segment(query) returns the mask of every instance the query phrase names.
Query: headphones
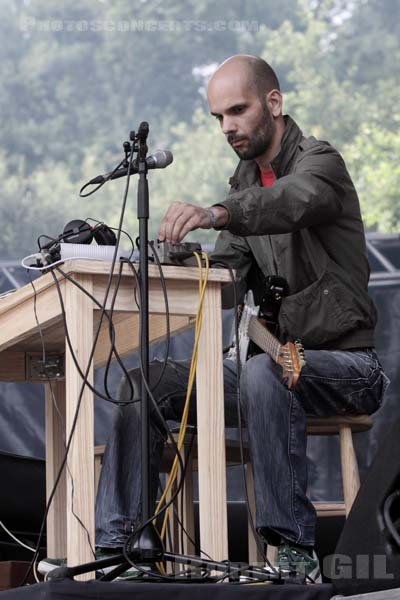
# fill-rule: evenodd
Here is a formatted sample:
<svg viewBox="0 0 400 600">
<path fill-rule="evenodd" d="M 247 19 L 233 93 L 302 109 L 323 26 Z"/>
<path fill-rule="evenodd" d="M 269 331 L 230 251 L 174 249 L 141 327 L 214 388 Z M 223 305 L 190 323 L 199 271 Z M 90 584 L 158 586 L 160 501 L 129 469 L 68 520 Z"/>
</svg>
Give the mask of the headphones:
<svg viewBox="0 0 400 600">
<path fill-rule="evenodd" d="M 109 228 L 106 224 L 99 222 L 94 226 L 92 226 L 86 221 L 76 219 L 69 222 L 65 225 L 63 233 L 58 238 L 56 243 L 60 242 L 82 244 L 90 244 L 94 238 L 98 245 L 116 245 L 116 236 L 113 230 Z"/>
<path fill-rule="evenodd" d="M 40 253 L 42 256 L 42 261 L 46 264 L 50 264 L 61 259 L 61 248 L 60 243 L 89 245 L 94 238 L 99 246 L 116 246 L 117 239 L 113 230 L 104 223 L 95 221 L 95 225 L 91 226 L 88 222 L 91 218 L 85 221 L 79 219 L 75 219 L 67 223 L 64 228 L 63 233 L 56 238 L 50 238 L 46 235 L 40 236 L 38 241 Z M 45 236 L 49 241 L 45 245 L 41 245 L 39 239 Z"/>
<path fill-rule="evenodd" d="M 94 238 L 98 245 L 115 246 L 116 244 L 116 236 L 113 230 L 104 223 L 98 222 L 92 227 L 87 221 L 76 219 L 67 223 L 64 228 L 63 233 L 56 238 L 50 238 L 50 240 L 47 244 L 40 246 L 40 250 L 46 250 L 51 253 L 57 251 L 59 243 L 80 244 L 90 244 Z"/>
</svg>

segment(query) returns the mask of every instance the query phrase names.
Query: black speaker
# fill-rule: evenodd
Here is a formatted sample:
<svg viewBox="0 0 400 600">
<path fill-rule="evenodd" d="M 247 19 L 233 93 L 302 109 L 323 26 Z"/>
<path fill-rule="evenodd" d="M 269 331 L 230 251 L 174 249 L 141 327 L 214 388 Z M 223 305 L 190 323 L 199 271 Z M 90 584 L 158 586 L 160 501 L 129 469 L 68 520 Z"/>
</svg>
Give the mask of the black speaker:
<svg viewBox="0 0 400 600">
<path fill-rule="evenodd" d="M 380 446 L 363 482 L 344 527 L 333 555 L 325 557 L 323 567 L 324 574 L 331 579 L 336 592 L 346 595 L 369 592 L 400 587 L 400 549 L 394 541 L 393 536 L 389 535 L 388 524 L 383 517 L 383 509 L 391 495 L 398 496 L 392 493 L 400 489 L 400 418 L 391 427 Z M 386 517 L 392 520 L 389 524 L 395 535 L 399 533 L 399 502 L 393 502 L 390 515 L 386 509 Z"/>
</svg>

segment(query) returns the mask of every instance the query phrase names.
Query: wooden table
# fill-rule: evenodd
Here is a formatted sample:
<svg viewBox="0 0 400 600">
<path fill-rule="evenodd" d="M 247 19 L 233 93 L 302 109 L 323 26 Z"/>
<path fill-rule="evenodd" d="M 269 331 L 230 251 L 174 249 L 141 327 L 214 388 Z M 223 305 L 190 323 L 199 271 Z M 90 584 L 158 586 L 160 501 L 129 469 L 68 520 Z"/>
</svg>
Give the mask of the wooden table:
<svg viewBox="0 0 400 600">
<path fill-rule="evenodd" d="M 65 353 L 65 379 L 46 385 L 46 477 L 47 495 L 51 491 L 65 452 L 65 441 L 69 436 L 77 407 L 82 381 L 66 344 L 62 313 L 56 287 L 51 272 L 35 280 L 36 303 L 32 287 L 28 285 L 0 300 L 0 381 L 27 381 L 27 359 L 31 352 L 41 353 L 42 346 L 34 311 L 35 305 L 47 353 Z M 204 299 L 202 329 L 199 344 L 197 372 L 197 393 L 199 472 L 200 528 L 202 550 L 216 560 L 228 559 L 223 396 L 221 303 L 221 284 L 230 281 L 229 273 L 221 269 L 211 269 Z M 94 548 L 94 441 L 93 394 L 85 387 L 67 463 L 51 506 L 47 521 L 48 557 L 66 557 L 70 566 L 94 560 L 90 545 Z M 67 279 L 57 275 L 65 307 L 66 320 L 72 346 L 82 371 L 86 370 L 95 332 L 99 321 L 99 310 L 92 300 Z M 198 267 L 168 267 L 163 268 L 167 285 L 172 331 L 182 330 L 190 325 L 196 313 L 198 302 Z M 131 270 L 125 265 L 114 309 L 114 322 L 116 333 L 116 346 L 121 356 L 125 356 L 138 346 L 138 315 L 134 297 L 134 281 Z M 75 260 L 65 264 L 62 268 L 102 304 L 108 279 L 110 264 L 96 261 Z M 152 341 L 162 338 L 166 331 L 164 298 L 157 268 L 151 264 L 149 272 L 150 337 Z M 93 367 L 105 365 L 109 349 L 108 326 L 105 318 L 88 377 L 93 382 Z"/>
</svg>

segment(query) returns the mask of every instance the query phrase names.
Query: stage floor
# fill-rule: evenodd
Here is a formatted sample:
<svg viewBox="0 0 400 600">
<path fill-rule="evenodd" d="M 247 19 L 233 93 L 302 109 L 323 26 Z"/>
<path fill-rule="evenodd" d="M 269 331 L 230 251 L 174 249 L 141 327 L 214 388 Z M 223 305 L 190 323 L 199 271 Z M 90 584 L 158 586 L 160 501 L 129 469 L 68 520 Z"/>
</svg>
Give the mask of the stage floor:
<svg viewBox="0 0 400 600">
<path fill-rule="evenodd" d="M 328 584 L 310 585 L 302 585 L 286 584 L 282 585 L 248 584 L 194 584 L 111 582 L 77 582 L 69 580 L 60 580 L 46 583 L 42 583 L 6 591 L 0 593 L 1 600 L 15 600 L 19 598 L 26 600 L 76 600 L 80 599 L 95 600 L 118 600 L 132 598 L 136 600 L 203 600 L 230 600 L 234 598 L 238 600 L 246 598 L 253 600 L 269 599 L 274 600 L 329 600 L 334 594 L 332 586 Z"/>
</svg>

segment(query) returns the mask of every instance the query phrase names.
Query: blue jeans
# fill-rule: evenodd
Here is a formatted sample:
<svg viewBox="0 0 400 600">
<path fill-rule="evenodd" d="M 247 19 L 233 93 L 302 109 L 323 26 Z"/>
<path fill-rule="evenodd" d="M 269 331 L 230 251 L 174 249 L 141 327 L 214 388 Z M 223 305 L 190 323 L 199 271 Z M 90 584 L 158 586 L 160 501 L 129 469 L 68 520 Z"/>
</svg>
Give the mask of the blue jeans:
<svg viewBox="0 0 400 600">
<path fill-rule="evenodd" d="M 306 415 L 327 416 L 342 414 L 371 414 L 380 407 L 384 391 L 389 383 L 373 350 L 337 351 L 307 350 L 305 354 L 306 362 L 294 392 L 289 390 L 281 379 L 281 369 L 265 354 L 259 354 L 249 359 L 243 367 L 240 381 L 241 401 L 244 422 L 247 427 L 254 474 L 256 513 L 256 527 L 261 529 L 269 543 L 278 544 L 282 537 L 293 542 L 309 546 L 314 545 L 316 515 L 314 507 L 307 496 L 306 427 Z M 122 407 L 116 418 L 105 452 L 96 504 L 96 546 L 112 548 L 122 546 L 141 519 L 140 410 L 139 402 Z M 165 419 L 179 421 L 184 405 L 189 369 L 189 362 L 170 362 L 154 395 Z M 237 426 L 236 364 L 226 358 L 224 367 L 225 425 Z M 151 432 L 151 467 L 152 497 L 155 502 L 160 464 L 166 432 L 153 414 Z M 150 365 L 150 383 L 157 381 L 162 365 L 156 361 Z M 196 424 L 195 388 L 193 389 L 188 423 Z M 137 369 L 131 372 L 136 398 L 140 395 L 140 375 Z M 129 385 L 123 380 L 120 390 L 121 401 L 129 399 Z"/>
</svg>

